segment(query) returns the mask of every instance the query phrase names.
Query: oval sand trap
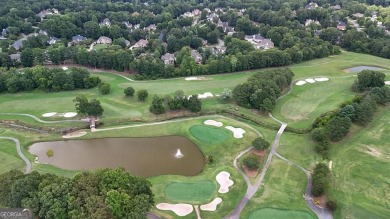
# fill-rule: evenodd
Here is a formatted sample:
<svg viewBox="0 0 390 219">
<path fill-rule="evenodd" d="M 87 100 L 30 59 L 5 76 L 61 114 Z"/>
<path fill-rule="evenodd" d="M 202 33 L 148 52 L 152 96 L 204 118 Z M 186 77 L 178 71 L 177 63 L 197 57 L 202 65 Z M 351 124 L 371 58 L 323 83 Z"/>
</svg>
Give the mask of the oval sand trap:
<svg viewBox="0 0 390 219">
<path fill-rule="evenodd" d="M 234 139 L 235 138 L 240 139 L 238 138 L 243 138 L 243 135 L 246 131 L 241 128 L 235 128 L 231 126 L 226 126 L 225 128 L 233 132 Z"/>
<path fill-rule="evenodd" d="M 321 78 L 314 78 L 314 80 L 318 82 L 322 82 L 329 81 L 329 78 L 323 77 L 319 77 Z"/>
<path fill-rule="evenodd" d="M 218 197 L 216 198 L 211 202 L 207 204 L 203 205 L 200 206 L 200 209 L 204 211 L 216 211 L 217 207 L 222 201 L 222 199 Z"/>
<path fill-rule="evenodd" d="M 205 123 L 203 124 L 207 125 L 219 127 L 221 127 L 224 125 L 222 124 L 224 123 L 213 120 L 207 120 L 203 122 Z"/>
<path fill-rule="evenodd" d="M 172 211 L 179 216 L 185 216 L 189 214 L 193 211 L 193 206 L 189 204 L 174 204 L 164 203 L 160 203 L 156 205 L 157 208 L 161 210 L 170 210 Z"/>
<path fill-rule="evenodd" d="M 87 134 L 87 132 L 85 131 L 80 130 L 78 131 L 72 132 L 62 136 L 62 137 L 67 139 L 70 138 L 76 138 L 81 137 Z"/>
<path fill-rule="evenodd" d="M 210 92 L 206 92 L 203 94 L 198 94 L 198 98 L 201 99 L 208 98 L 209 97 L 213 97 L 214 95 Z"/>
<path fill-rule="evenodd" d="M 226 172 L 227 171 L 223 171 L 219 173 L 218 173 L 216 177 L 216 181 L 219 183 L 220 187 L 220 190 L 219 188 L 218 192 L 223 194 L 229 192 L 229 187 L 233 185 L 234 184 L 233 180 L 230 179 L 230 173 Z"/>
<path fill-rule="evenodd" d="M 308 78 L 304 80 L 307 82 L 310 83 L 315 83 L 316 81 L 312 78 Z"/>
<path fill-rule="evenodd" d="M 57 112 L 48 112 L 50 113 L 46 113 L 42 114 L 42 117 L 51 117 L 57 114 Z"/>
<path fill-rule="evenodd" d="M 390 81 L 385 81 L 385 85 L 390 85 Z"/>
<path fill-rule="evenodd" d="M 306 85 L 306 81 L 301 80 L 297 82 L 296 81 L 295 85 L 300 86 L 304 85 L 305 83 Z"/>
<path fill-rule="evenodd" d="M 74 117 L 78 114 L 74 112 L 68 112 L 64 114 L 63 117 L 68 118 Z"/>
<path fill-rule="evenodd" d="M 67 69 L 68 71 L 68 67 L 62 67 L 62 69 L 66 71 Z"/>
<path fill-rule="evenodd" d="M 198 80 L 198 78 L 196 77 L 186 77 L 185 80 L 188 81 L 194 80 Z"/>
</svg>

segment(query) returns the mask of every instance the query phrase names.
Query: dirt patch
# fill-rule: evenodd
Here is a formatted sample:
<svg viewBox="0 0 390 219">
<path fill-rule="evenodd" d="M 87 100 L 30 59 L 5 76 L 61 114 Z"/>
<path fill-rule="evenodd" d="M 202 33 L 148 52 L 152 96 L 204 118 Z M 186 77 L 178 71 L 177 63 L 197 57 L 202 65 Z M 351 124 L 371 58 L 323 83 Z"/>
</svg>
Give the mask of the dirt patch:
<svg viewBox="0 0 390 219">
<path fill-rule="evenodd" d="M 250 151 L 250 153 L 257 156 L 260 164 L 261 164 L 264 156 L 266 152 L 265 150 L 256 150 L 254 149 Z M 252 178 L 256 177 L 259 171 L 259 169 L 257 170 L 250 170 L 244 165 L 243 164 L 243 168 L 245 172 L 248 177 Z"/>
<path fill-rule="evenodd" d="M 326 207 L 326 203 L 327 199 L 326 195 L 324 195 L 317 197 L 313 197 L 313 201 L 314 205 L 318 206 L 316 207 L 320 207 L 325 208 Z"/>
<path fill-rule="evenodd" d="M 366 149 L 365 153 L 366 151 L 366 153 L 371 155 L 375 157 L 380 157 L 382 156 L 382 152 L 379 151 L 374 148 L 367 146 Z"/>
</svg>

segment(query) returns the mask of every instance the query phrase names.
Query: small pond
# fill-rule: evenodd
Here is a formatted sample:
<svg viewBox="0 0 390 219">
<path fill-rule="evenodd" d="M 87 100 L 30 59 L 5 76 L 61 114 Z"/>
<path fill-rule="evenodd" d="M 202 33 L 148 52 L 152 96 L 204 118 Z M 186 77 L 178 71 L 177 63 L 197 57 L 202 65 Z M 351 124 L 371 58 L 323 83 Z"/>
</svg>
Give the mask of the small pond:
<svg viewBox="0 0 390 219">
<path fill-rule="evenodd" d="M 113 168 L 122 167 L 134 175 L 147 177 L 151 176 L 172 174 L 174 175 L 193 176 L 198 174 L 203 169 L 204 163 L 204 156 L 197 146 L 187 138 L 178 136 L 168 136 L 166 137 L 136 138 L 111 138 L 80 140 L 73 140 L 36 143 L 29 147 L 29 152 L 39 157 L 38 161 L 41 163 L 47 163 L 63 169 L 72 170 L 94 170 L 104 168 Z M 51 148 L 54 152 L 54 156 L 50 158 L 45 153 Z"/>
<path fill-rule="evenodd" d="M 362 71 L 365 70 L 381 71 L 386 70 L 386 69 L 378 67 L 370 66 L 358 66 L 350 68 L 343 70 L 350 73 L 357 73 Z"/>
</svg>

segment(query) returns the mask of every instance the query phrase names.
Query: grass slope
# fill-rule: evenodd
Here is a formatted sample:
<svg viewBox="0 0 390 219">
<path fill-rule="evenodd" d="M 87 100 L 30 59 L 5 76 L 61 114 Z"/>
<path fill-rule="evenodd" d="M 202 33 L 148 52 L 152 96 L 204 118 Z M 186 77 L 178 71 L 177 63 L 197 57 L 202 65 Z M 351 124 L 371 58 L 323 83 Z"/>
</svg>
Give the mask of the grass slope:
<svg viewBox="0 0 390 219">
<path fill-rule="evenodd" d="M 333 182 L 330 191 L 330 195 L 338 202 L 340 206 L 339 210 L 335 213 L 336 218 L 390 218 L 390 188 L 389 184 L 390 162 L 390 129 L 389 125 L 390 121 L 390 112 L 389 107 L 380 109 L 381 111 L 375 115 L 375 120 L 366 127 L 360 128 L 354 128 L 354 132 L 347 138 L 333 146 L 331 156 L 333 160 Z"/>
</svg>

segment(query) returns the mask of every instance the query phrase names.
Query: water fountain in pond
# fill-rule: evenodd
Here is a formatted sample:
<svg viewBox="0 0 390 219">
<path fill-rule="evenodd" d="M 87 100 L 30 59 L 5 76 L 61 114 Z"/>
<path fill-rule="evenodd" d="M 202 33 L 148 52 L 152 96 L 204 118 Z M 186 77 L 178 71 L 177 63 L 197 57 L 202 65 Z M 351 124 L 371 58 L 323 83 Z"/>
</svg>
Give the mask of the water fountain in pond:
<svg viewBox="0 0 390 219">
<path fill-rule="evenodd" d="M 177 148 L 177 151 L 175 155 L 176 156 L 174 157 L 179 159 L 183 157 L 184 156 L 179 148 L 178 150 Z"/>
</svg>

